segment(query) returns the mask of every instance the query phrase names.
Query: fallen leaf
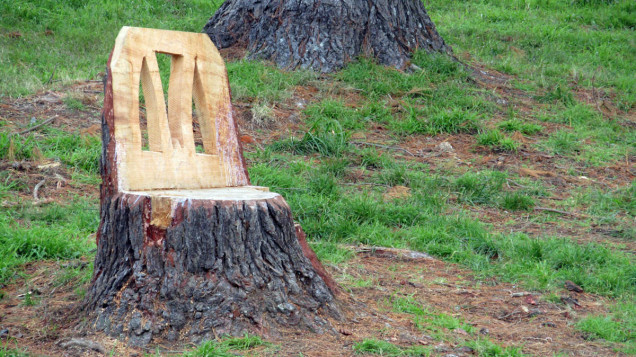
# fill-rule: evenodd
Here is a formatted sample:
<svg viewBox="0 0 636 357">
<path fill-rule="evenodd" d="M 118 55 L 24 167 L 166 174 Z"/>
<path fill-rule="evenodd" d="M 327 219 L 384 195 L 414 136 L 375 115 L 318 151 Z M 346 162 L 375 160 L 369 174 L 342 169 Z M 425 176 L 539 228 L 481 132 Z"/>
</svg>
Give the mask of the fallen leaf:
<svg viewBox="0 0 636 357">
<path fill-rule="evenodd" d="M 340 333 L 346 336 L 348 336 L 352 335 L 352 332 L 346 329 L 342 328 L 338 330 L 339 332 Z"/>
<path fill-rule="evenodd" d="M 101 125 L 99 124 L 94 124 L 86 128 L 80 130 L 80 135 L 83 136 L 99 136 L 101 133 Z"/>
<path fill-rule="evenodd" d="M 537 303 L 533 296 L 531 295 L 527 295 L 525 299 L 525 302 L 528 304 L 533 305 L 537 305 Z"/>
<path fill-rule="evenodd" d="M 512 140 L 513 139 L 518 142 L 526 144 L 527 140 L 520 132 L 516 131 L 512 136 Z"/>
<path fill-rule="evenodd" d="M 255 141 L 252 136 L 246 135 L 241 135 L 240 138 L 241 143 L 254 143 Z"/>
<path fill-rule="evenodd" d="M 43 164 L 37 166 L 38 169 L 42 170 L 59 167 L 61 165 L 60 162 L 53 162 L 49 163 Z"/>
</svg>

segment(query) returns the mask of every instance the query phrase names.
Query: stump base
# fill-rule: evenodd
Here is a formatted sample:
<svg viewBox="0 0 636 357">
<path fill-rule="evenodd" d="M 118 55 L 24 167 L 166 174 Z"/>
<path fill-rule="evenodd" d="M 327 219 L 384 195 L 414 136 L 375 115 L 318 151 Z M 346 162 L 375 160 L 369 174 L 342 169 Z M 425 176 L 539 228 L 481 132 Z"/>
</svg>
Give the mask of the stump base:
<svg viewBox="0 0 636 357">
<path fill-rule="evenodd" d="M 247 332 L 266 336 L 275 334 L 278 329 L 293 327 L 320 333 L 333 330 L 327 319 L 341 317 L 333 292 L 305 254 L 297 236 L 289 207 L 280 195 L 251 188 L 226 188 L 215 190 L 203 190 L 186 198 L 187 191 L 157 191 L 120 193 L 102 198 L 101 220 L 93 281 L 87 293 L 85 304 L 94 327 L 116 337 L 125 338 L 133 345 L 145 345 L 155 338 L 173 341 L 184 337 L 194 343 L 224 335 L 241 335 Z"/>
</svg>

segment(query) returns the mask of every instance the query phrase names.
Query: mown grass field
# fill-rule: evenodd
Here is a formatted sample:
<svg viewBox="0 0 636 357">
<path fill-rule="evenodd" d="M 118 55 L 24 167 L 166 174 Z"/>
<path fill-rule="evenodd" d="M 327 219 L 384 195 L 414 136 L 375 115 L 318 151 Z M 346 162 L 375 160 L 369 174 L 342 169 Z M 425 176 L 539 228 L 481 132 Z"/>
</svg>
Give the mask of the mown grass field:
<svg viewBox="0 0 636 357">
<path fill-rule="evenodd" d="M 556 0 L 470 1 L 426 0 L 426 8 L 457 59 L 417 52 L 411 61 L 421 70 L 404 72 L 376 65 L 373 60 L 362 58 L 336 73 L 322 77 L 310 72 L 284 72 L 261 62 L 236 59 L 227 62 L 234 102 L 240 114 L 242 131 L 252 138 L 245 146 L 252 184 L 267 186 L 284 196 L 322 261 L 342 271 L 356 255 L 353 247 L 358 244 L 420 250 L 473 273 L 477 284 L 495 280 L 538 292 L 544 300 L 569 310 L 559 297 L 568 294 L 562 285 L 569 279 L 607 306 L 603 314 L 577 314 L 569 326 L 591 343 L 597 343 L 617 353 L 636 354 L 636 265 L 634 261 L 636 238 L 636 3 L 629 1 Z M 0 0 L 0 212 L 0 304 L 5 286 L 30 281 L 24 266 L 52 260 L 60 263 L 54 284 L 70 286 L 80 299 L 90 278 L 94 233 L 98 225 L 99 137 L 81 130 L 99 121 L 100 94 L 77 91 L 77 81 L 99 81 L 118 30 L 125 25 L 199 32 L 221 1 L 90 1 Z M 392 298 L 386 309 L 411 316 L 417 328 L 445 342 L 450 332 L 461 328 L 469 335 L 462 343 L 483 356 L 523 356 L 525 346 L 504 346 L 493 338 L 484 338 L 460 317 L 434 311 L 416 296 Z M 254 336 L 206 343 L 189 355 L 229 355 L 255 349 L 263 353 L 276 353 L 276 347 Z M 350 351 L 393 356 L 437 353 L 428 346 L 400 346 L 377 337 L 356 342 Z M 24 104 L 48 91 L 62 94 L 59 115 L 66 118 L 24 134 L 17 134 L 45 120 L 45 109 Z M 52 201 L 33 205 L 34 184 L 55 174 L 64 177 L 49 181 L 63 184 Z M 0 357 L 30 352 L 17 339 L 0 347 Z M 367 287 L 368 282 L 340 280 L 346 288 Z M 36 166 L 60 162 L 54 173 Z M 441 142 L 451 143 L 452 151 L 438 149 Z M 39 304 L 29 293 L 28 306 Z M 78 260 L 89 264 L 66 264 Z"/>
</svg>

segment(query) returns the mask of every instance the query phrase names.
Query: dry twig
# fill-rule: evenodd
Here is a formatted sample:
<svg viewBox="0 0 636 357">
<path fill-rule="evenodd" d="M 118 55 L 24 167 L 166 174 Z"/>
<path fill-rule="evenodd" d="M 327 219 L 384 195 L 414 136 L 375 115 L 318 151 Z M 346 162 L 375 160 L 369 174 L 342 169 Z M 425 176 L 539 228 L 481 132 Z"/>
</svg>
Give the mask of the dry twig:
<svg viewBox="0 0 636 357">
<path fill-rule="evenodd" d="M 390 185 L 377 183 L 366 183 L 363 182 L 359 183 L 344 183 L 344 185 L 351 186 L 361 186 L 365 185 L 370 186 L 391 187 Z"/>
<path fill-rule="evenodd" d="M 531 188 L 530 187 L 522 185 L 512 180 L 508 179 L 506 179 L 507 182 L 521 188 L 527 189 Z"/>
<path fill-rule="evenodd" d="M 532 293 L 528 292 L 518 292 L 512 293 L 511 291 L 511 297 L 524 297 L 522 296 L 532 295 Z"/>
<path fill-rule="evenodd" d="M 533 340 L 546 342 L 548 343 L 553 341 L 551 337 L 542 338 L 536 337 L 526 337 L 523 339 L 529 340 Z"/>
<path fill-rule="evenodd" d="M 534 210 L 539 211 L 544 211 L 562 214 L 563 215 L 567 215 L 577 217 L 587 217 L 587 216 L 579 214 L 559 210 L 546 207 L 534 207 Z"/>
<path fill-rule="evenodd" d="M 106 352 L 105 348 L 100 344 L 96 342 L 87 339 L 79 338 L 71 338 L 70 340 L 56 343 L 61 347 L 66 349 L 73 347 L 78 347 L 93 350 L 102 354 L 105 354 Z"/>
<path fill-rule="evenodd" d="M 42 179 L 34 188 L 33 192 L 33 196 L 36 201 L 40 201 L 40 199 L 38 196 L 39 189 L 43 186 L 46 180 L 47 179 Z"/>
<path fill-rule="evenodd" d="M 52 117 L 39 124 L 32 127 L 24 130 L 18 133 L 18 135 L 22 135 L 37 129 L 55 120 L 58 116 L 56 115 Z"/>
</svg>

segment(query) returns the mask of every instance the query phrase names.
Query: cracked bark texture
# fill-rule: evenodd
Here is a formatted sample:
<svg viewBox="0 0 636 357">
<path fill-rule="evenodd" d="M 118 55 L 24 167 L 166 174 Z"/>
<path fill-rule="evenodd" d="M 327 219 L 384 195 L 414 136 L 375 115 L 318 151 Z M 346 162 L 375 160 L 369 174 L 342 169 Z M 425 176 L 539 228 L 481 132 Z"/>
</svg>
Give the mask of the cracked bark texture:
<svg viewBox="0 0 636 357">
<path fill-rule="evenodd" d="M 407 65 L 412 52 L 418 49 L 434 52 L 451 53 L 451 49 L 440 36 L 420 0 L 226 0 L 205 26 L 204 30 L 219 49 L 235 46 L 246 47 L 250 58 L 271 60 L 282 68 L 291 69 L 300 68 L 326 72 L 331 72 L 344 67 L 346 63 L 361 55 L 375 57 L 380 64 L 401 68 Z"/>
<path fill-rule="evenodd" d="M 281 330 L 307 330 L 319 333 L 335 332 L 329 320 L 342 318 L 336 298 L 337 287 L 309 247 L 299 226 L 295 226 L 289 206 L 279 194 L 269 198 L 220 200 L 164 197 L 139 193 L 119 191 L 115 151 L 112 78 L 107 67 L 102 125 L 101 190 L 101 219 L 97 234 L 97 250 L 92 281 L 83 303 L 88 325 L 137 346 L 145 346 L 153 340 L 188 341 L 196 343 L 223 335 L 241 335 L 248 332 L 266 336 L 276 335 Z"/>
<path fill-rule="evenodd" d="M 239 336 L 247 332 L 267 336 L 291 328 L 321 333 L 333 332 L 329 319 L 338 319 L 340 315 L 333 293 L 304 254 L 298 240 L 289 207 L 280 195 L 272 199 L 237 201 L 185 200 L 176 204 L 170 225 L 164 228 L 151 225 L 152 200 L 149 196 L 121 193 L 102 201 L 102 223 L 98 244 L 93 281 L 84 304 L 92 313 L 94 327 L 116 337 L 124 337 L 133 345 L 146 345 L 153 339 L 177 340 L 185 339 L 195 343 L 225 335 Z"/>
</svg>

